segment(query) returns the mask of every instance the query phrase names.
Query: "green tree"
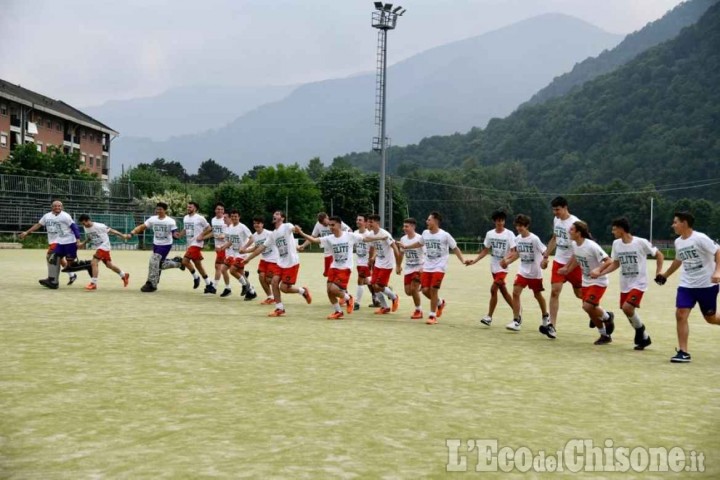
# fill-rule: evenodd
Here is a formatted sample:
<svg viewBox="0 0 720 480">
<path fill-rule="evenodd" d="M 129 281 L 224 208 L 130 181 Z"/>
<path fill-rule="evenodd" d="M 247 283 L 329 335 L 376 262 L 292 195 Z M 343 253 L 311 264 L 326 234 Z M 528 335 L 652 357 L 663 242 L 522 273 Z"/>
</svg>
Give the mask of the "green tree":
<svg viewBox="0 0 720 480">
<path fill-rule="evenodd" d="M 306 169 L 307 174 L 311 179 L 315 181 L 319 181 L 323 175 L 325 173 L 326 169 L 319 157 L 315 157 L 310 160 Z"/>
<path fill-rule="evenodd" d="M 196 183 L 202 184 L 217 185 L 225 181 L 239 181 L 239 176 L 227 168 L 219 164 L 212 159 L 208 159 L 201 163 L 198 169 L 198 173 L 192 176 L 192 181 Z"/>
<path fill-rule="evenodd" d="M 165 176 L 177 178 L 179 181 L 184 182 L 188 181 L 189 177 L 183 165 L 176 161 L 167 161 L 163 158 L 156 158 L 150 165 L 163 175 Z"/>
</svg>

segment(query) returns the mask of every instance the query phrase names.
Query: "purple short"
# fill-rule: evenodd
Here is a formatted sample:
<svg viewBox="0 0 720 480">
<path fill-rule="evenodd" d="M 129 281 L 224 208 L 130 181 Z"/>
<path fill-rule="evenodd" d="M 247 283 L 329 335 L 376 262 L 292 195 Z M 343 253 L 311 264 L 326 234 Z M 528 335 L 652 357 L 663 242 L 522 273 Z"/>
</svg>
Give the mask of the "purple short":
<svg viewBox="0 0 720 480">
<path fill-rule="evenodd" d="M 678 287 L 676 299 L 676 308 L 681 309 L 692 309 L 698 303 L 701 311 L 704 316 L 715 314 L 717 306 L 717 297 L 720 289 L 720 285 L 703 288 L 696 288 Z"/>
<path fill-rule="evenodd" d="M 161 256 L 161 261 L 165 260 L 172 248 L 172 245 L 155 245 L 154 243 L 153 248 L 153 253 L 160 254 Z"/>
<path fill-rule="evenodd" d="M 77 244 L 73 242 L 68 244 L 55 244 L 54 251 L 53 249 L 54 254 L 61 258 L 64 257 L 68 259 L 77 259 Z"/>
</svg>

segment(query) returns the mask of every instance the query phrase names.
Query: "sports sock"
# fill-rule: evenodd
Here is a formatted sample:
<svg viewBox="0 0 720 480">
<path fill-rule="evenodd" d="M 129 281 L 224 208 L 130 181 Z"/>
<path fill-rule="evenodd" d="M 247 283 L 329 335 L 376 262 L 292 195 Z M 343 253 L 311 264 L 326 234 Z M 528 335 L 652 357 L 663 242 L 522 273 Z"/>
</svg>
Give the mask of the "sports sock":
<svg viewBox="0 0 720 480">
<path fill-rule="evenodd" d="M 359 303 L 361 302 L 364 291 L 364 286 L 358 284 L 356 292 L 356 296 L 355 298 L 357 303 Z"/>
<path fill-rule="evenodd" d="M 305 296 L 304 295 L 306 291 L 306 289 L 302 287 L 300 287 L 298 288 L 298 292 L 301 296 Z"/>
<path fill-rule="evenodd" d="M 601 318 L 602 321 L 604 322 L 610 319 L 608 312 L 605 310 L 603 310 L 603 314 Z"/>
<path fill-rule="evenodd" d="M 643 327 L 643 323 L 640 319 L 636 312 L 635 312 L 632 317 L 628 317 L 630 322 L 634 328 L 638 329 Z"/>
<path fill-rule="evenodd" d="M 389 287 L 385 287 L 383 291 L 384 294 L 389 298 L 393 300 L 397 298 L 397 296 Z"/>
<path fill-rule="evenodd" d="M 604 326 L 602 328 L 598 328 L 598 332 L 599 332 L 601 336 L 607 336 L 606 329 Z"/>
</svg>

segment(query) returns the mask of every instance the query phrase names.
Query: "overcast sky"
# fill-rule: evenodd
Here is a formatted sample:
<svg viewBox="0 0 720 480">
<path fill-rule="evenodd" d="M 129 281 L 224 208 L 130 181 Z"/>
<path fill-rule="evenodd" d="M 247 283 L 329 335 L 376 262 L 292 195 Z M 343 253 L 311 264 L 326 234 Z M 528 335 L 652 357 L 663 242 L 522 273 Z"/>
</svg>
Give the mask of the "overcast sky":
<svg viewBox="0 0 720 480">
<path fill-rule="evenodd" d="M 0 0 L 0 78 L 79 107 L 100 104 L 108 100 L 150 96 L 176 86 L 193 85 L 285 85 L 346 76 L 375 69 L 376 32 L 370 25 L 373 0 L 353 0 L 300 1 L 296 0 L 130 0 L 110 1 L 88 0 Z M 399 3 L 409 10 L 399 21 L 397 29 L 389 34 L 388 57 L 391 64 L 434 46 L 477 35 L 542 13 L 561 12 L 581 18 L 610 32 L 627 34 L 660 17 L 682 0 L 409 0 Z"/>
</svg>

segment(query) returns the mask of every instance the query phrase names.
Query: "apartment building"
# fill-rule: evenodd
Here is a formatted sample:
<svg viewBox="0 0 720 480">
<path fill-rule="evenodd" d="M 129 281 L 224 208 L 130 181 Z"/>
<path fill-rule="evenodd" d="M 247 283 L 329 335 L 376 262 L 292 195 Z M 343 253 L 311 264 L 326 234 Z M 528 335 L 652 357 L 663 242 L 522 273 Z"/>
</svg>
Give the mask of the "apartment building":
<svg viewBox="0 0 720 480">
<path fill-rule="evenodd" d="M 0 78 L 0 162 L 4 161 L 17 145 L 33 143 L 39 151 L 46 152 L 50 146 L 60 147 L 67 153 L 79 152 L 82 163 L 87 170 L 98 174 L 105 180 L 109 178 L 111 141 L 120 134 L 116 131 L 73 107 L 59 100 L 55 100 L 4 80 Z"/>
</svg>

